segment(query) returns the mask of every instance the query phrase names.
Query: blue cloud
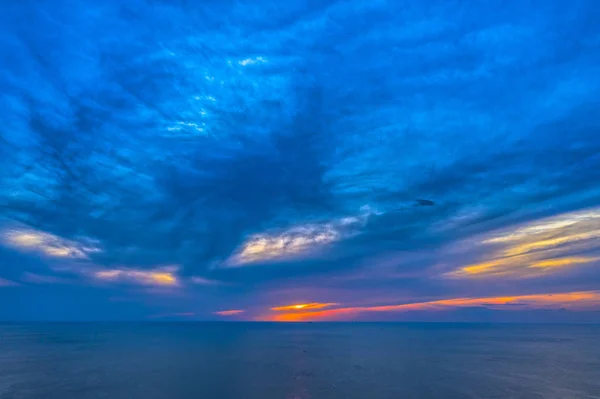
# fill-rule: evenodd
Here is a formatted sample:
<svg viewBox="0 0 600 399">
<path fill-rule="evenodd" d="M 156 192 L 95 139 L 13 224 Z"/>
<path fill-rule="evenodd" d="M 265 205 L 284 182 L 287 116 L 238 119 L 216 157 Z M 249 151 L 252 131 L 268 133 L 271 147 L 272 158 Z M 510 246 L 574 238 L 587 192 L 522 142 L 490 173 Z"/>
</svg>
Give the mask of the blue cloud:
<svg viewBox="0 0 600 399">
<path fill-rule="evenodd" d="M 34 7 L 24 1 L 0 13 L 1 62 L 0 201 L 1 264 L 0 279 L 20 284 L 9 289 L 28 303 L 23 317 L 40 315 L 29 296 L 49 295 L 38 286 L 68 297 L 82 285 L 95 292 L 90 306 L 110 317 L 101 295 L 138 295 L 147 304 L 122 317 L 188 313 L 211 315 L 215 309 L 261 306 L 278 286 L 328 298 L 301 298 L 305 301 L 345 302 L 374 296 L 395 299 L 480 295 L 490 283 L 445 279 L 450 262 L 458 268 L 490 258 L 486 248 L 476 246 L 459 255 L 451 251 L 460 242 L 553 216 L 600 205 L 600 123 L 597 119 L 600 94 L 600 29 L 592 22 L 600 9 L 592 0 L 515 2 L 415 1 L 394 4 L 382 1 L 274 2 L 209 4 L 137 0 L 122 5 L 64 1 Z M 596 274 L 588 267 L 575 267 L 560 282 L 547 275 L 511 283 L 524 293 L 598 288 Z M 172 270 L 180 296 L 170 293 L 168 309 L 154 309 L 151 299 L 155 292 L 135 284 L 137 276 L 150 276 L 166 267 Z M 93 277 L 117 271 L 124 277 L 114 287 Z M 184 304 L 200 295 L 206 303 L 193 310 Z"/>
</svg>

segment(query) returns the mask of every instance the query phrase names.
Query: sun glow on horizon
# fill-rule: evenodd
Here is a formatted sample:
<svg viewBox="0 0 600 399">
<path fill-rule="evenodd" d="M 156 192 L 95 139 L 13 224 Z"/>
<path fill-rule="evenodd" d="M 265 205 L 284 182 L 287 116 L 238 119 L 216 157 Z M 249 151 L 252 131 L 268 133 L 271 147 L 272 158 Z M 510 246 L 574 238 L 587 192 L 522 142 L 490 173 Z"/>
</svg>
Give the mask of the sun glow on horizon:
<svg viewBox="0 0 600 399">
<path fill-rule="evenodd" d="M 299 304 L 289 305 L 271 308 L 272 311 L 282 312 L 285 311 L 304 310 L 315 309 L 322 309 L 327 307 L 338 306 L 338 303 L 322 303 L 314 302 L 316 303 L 311 303 Z"/>
<path fill-rule="evenodd" d="M 587 310 L 600 309 L 600 291 L 579 291 L 557 293 L 508 296 L 482 297 L 472 298 L 468 297 L 462 298 L 455 298 L 393 305 L 371 306 L 362 306 L 325 309 L 315 307 L 307 309 L 303 308 L 297 309 L 295 305 L 270 309 L 282 312 L 261 318 L 265 321 L 277 321 L 281 322 L 331 320 L 354 320 L 360 313 L 378 312 L 438 311 L 472 307 L 480 307 L 497 310 L 508 310 L 512 311 L 538 309 L 559 309 L 563 308 L 575 310 Z"/>
</svg>

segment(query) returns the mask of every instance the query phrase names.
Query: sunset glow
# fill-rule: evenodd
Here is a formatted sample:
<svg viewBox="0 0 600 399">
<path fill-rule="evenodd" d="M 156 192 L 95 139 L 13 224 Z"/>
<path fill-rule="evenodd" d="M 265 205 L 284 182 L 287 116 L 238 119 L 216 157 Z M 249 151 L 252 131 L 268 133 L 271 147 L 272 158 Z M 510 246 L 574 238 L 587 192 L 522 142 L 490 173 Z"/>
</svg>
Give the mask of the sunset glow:
<svg viewBox="0 0 600 399">
<path fill-rule="evenodd" d="M 459 298 L 394 305 L 346 307 L 310 312 L 291 312 L 272 315 L 265 318 L 267 320 L 284 322 L 289 321 L 340 320 L 351 320 L 361 313 L 372 312 L 398 312 L 421 311 L 438 311 L 450 309 L 473 307 L 484 307 L 489 309 L 512 310 L 516 311 L 527 309 L 593 309 L 600 306 L 600 291 L 577 292 L 494 297 L 472 298 Z"/>
<path fill-rule="evenodd" d="M 271 310 L 276 311 L 286 311 L 301 310 L 305 310 L 320 309 L 340 305 L 337 303 L 307 303 L 305 304 L 299 304 L 291 305 L 276 307 L 271 308 Z"/>
<path fill-rule="evenodd" d="M 595 208 L 587 211 L 568 213 L 525 224 L 499 233 L 492 233 L 481 241 L 473 244 L 488 250 L 488 255 L 484 261 L 462 267 L 449 273 L 449 277 L 465 277 L 469 278 L 478 277 L 531 277 L 560 272 L 566 269 L 597 264 L 600 262 L 600 229 L 598 228 L 600 219 L 600 211 Z M 578 255 L 581 251 L 595 254 L 591 256 Z"/>
</svg>

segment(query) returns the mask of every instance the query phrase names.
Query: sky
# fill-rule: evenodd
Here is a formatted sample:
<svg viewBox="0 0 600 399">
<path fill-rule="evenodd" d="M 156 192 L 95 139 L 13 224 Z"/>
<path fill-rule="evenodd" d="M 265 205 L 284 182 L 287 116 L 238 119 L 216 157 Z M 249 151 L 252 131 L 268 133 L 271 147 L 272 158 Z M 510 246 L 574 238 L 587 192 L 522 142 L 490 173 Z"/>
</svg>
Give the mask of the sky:
<svg viewBox="0 0 600 399">
<path fill-rule="evenodd" d="M 600 5 L 594 0 L 483 1 L 435 0 L 174 1 L 134 0 L 125 2 L 5 0 L 0 7 L 0 320 L 300 321 L 600 322 Z"/>
</svg>

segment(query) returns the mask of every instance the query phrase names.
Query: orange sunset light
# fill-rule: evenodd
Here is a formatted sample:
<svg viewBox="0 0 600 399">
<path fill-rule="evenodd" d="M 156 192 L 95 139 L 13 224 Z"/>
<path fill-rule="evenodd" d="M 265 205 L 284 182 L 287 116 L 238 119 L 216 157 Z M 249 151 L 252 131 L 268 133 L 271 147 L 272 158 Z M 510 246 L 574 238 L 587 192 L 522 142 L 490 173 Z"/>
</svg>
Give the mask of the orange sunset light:
<svg viewBox="0 0 600 399">
<path fill-rule="evenodd" d="M 285 322 L 321 320 L 350 320 L 359 314 L 369 312 L 385 312 L 430 311 L 470 307 L 483 307 L 494 309 L 514 310 L 523 309 L 554 309 L 567 308 L 576 310 L 589 309 L 600 309 L 600 291 L 581 291 L 564 293 L 490 297 L 474 298 L 457 298 L 395 305 L 373 306 L 368 307 L 364 306 L 329 309 L 310 311 L 312 309 L 321 309 L 325 306 L 309 308 L 295 308 L 295 305 L 271 309 L 286 312 L 267 317 L 265 320 Z M 506 305 L 521 305 L 516 307 Z"/>
<path fill-rule="evenodd" d="M 325 308 L 340 305 L 337 303 L 319 303 L 318 302 L 314 303 L 298 304 L 275 307 L 271 308 L 272 311 L 284 312 L 287 311 L 310 310 L 321 309 Z"/>
</svg>

